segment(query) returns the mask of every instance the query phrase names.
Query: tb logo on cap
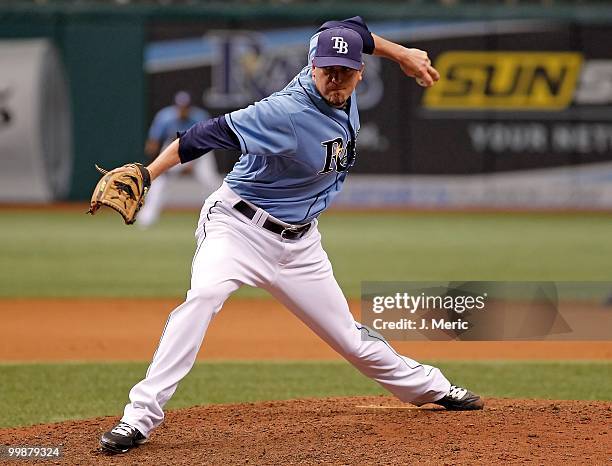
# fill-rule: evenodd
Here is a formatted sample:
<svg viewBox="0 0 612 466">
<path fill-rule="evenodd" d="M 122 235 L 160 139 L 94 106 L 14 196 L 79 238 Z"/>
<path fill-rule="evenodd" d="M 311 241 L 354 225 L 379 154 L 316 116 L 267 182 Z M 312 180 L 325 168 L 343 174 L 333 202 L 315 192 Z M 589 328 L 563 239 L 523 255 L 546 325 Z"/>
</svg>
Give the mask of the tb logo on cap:
<svg viewBox="0 0 612 466">
<path fill-rule="evenodd" d="M 335 36 L 331 38 L 334 43 L 333 47 L 337 52 L 338 53 L 343 54 L 347 54 L 348 52 L 348 44 L 344 39 L 343 37 Z"/>
</svg>

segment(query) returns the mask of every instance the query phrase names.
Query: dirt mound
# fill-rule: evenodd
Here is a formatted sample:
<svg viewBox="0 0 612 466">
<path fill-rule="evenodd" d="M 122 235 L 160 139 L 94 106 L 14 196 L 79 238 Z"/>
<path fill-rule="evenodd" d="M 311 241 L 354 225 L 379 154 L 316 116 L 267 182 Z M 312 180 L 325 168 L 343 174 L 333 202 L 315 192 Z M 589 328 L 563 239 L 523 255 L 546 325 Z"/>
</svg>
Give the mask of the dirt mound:
<svg viewBox="0 0 612 466">
<path fill-rule="evenodd" d="M 393 397 L 371 397 L 313 399 L 196 407 L 169 412 L 165 423 L 153 433 L 149 443 L 124 455 L 108 456 L 98 449 L 98 437 L 118 420 L 110 417 L 0 430 L 0 445 L 62 445 L 64 455 L 57 464 L 316 464 L 411 464 L 418 463 L 441 464 L 503 464 L 530 463 L 537 464 L 574 463 L 603 464 L 612 460 L 612 404 L 604 402 L 488 399 L 486 410 L 479 412 L 449 412 L 430 405 L 420 408 L 401 404 Z"/>
</svg>

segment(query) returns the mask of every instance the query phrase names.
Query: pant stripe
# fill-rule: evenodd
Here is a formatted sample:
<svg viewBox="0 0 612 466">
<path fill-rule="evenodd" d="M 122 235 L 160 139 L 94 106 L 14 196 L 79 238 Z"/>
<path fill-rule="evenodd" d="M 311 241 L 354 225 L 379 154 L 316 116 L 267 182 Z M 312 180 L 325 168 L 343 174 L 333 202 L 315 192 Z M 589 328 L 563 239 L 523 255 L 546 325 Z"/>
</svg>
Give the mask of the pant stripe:
<svg viewBox="0 0 612 466">
<path fill-rule="evenodd" d="M 390 346 L 386 340 L 375 335 L 372 335 L 367 327 L 363 326 L 360 327 L 356 322 L 355 325 L 361 332 L 361 330 L 365 330 L 369 337 L 377 340 L 382 342 L 383 343 L 396 355 L 411 369 L 413 370 L 419 367 L 424 367 L 420 364 L 416 364 L 418 365 L 413 367 L 408 364 L 403 356 L 399 354 Z"/>
</svg>

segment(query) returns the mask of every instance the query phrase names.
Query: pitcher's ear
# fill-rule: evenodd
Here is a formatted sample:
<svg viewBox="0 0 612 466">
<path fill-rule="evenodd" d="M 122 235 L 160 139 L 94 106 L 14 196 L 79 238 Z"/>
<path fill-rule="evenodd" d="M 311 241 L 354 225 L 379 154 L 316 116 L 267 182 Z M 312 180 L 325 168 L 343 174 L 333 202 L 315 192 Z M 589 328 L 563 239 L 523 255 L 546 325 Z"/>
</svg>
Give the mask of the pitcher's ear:
<svg viewBox="0 0 612 466">
<path fill-rule="evenodd" d="M 361 81 L 363 77 L 363 74 L 365 70 L 366 66 L 364 62 L 362 62 L 362 66 L 360 70 L 359 80 Z"/>
</svg>

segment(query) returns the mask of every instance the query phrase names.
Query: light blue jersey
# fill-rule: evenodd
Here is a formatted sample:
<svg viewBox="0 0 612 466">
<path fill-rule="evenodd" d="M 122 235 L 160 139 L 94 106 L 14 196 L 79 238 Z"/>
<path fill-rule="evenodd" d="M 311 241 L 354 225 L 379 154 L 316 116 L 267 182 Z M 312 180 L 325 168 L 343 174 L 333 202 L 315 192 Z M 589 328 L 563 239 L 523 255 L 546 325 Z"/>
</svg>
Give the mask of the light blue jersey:
<svg viewBox="0 0 612 466">
<path fill-rule="evenodd" d="M 311 68 L 307 66 L 282 90 L 246 108 L 226 114 L 225 118 L 232 131 L 238 136 L 242 155 L 225 180 L 237 194 L 284 222 L 298 224 L 310 222 L 329 206 L 341 189 L 355 157 L 355 140 L 360 127 L 355 91 L 351 97 L 348 111 L 331 107 L 320 96 L 311 77 Z"/>
<path fill-rule="evenodd" d="M 209 118 L 209 114 L 203 109 L 196 107 L 190 107 L 189 112 L 186 119 L 181 119 L 178 110 L 175 106 L 169 106 L 161 109 L 156 114 L 149 130 L 148 137 L 159 142 L 163 150 L 168 145 L 176 138 L 177 132 L 181 132 L 185 131 L 198 122 Z"/>
</svg>

